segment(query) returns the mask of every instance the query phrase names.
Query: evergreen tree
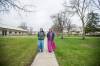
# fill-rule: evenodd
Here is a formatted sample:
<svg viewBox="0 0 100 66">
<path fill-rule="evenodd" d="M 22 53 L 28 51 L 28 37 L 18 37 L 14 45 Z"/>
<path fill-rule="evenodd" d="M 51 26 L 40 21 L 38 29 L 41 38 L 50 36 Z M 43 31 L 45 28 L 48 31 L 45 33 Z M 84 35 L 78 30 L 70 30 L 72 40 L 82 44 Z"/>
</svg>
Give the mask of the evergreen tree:
<svg viewBox="0 0 100 66">
<path fill-rule="evenodd" d="M 98 13 L 91 12 L 91 14 L 90 12 L 87 16 L 89 17 L 87 17 L 88 21 L 85 28 L 85 32 L 87 33 L 91 32 L 95 32 L 97 29 L 96 28 L 98 24 L 100 19 L 99 20 L 99 16 Z"/>
</svg>

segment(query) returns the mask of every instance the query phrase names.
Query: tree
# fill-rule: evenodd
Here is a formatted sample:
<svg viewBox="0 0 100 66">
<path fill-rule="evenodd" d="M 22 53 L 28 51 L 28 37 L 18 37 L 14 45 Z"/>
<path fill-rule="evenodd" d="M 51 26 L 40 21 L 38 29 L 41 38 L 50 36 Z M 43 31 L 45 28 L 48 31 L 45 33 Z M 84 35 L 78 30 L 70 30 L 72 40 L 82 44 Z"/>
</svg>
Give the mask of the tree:
<svg viewBox="0 0 100 66">
<path fill-rule="evenodd" d="M 54 24 L 52 28 L 56 31 L 62 33 L 61 37 L 63 40 L 63 32 L 64 30 L 68 31 L 68 36 L 69 34 L 69 33 L 72 27 L 71 21 L 70 17 L 71 18 L 70 14 L 66 11 L 63 11 L 59 13 L 55 16 L 53 16 L 54 21 L 53 19 L 54 23 Z"/>
<path fill-rule="evenodd" d="M 100 18 L 99 19 L 100 16 L 97 14 L 99 13 L 97 13 L 92 12 L 88 14 L 88 19 L 89 19 L 86 25 L 85 30 L 86 33 L 93 32 L 97 31 L 97 26 L 100 21 L 99 22 Z"/>
<path fill-rule="evenodd" d="M 68 7 L 72 9 L 72 11 L 78 15 L 81 21 L 83 30 L 81 31 L 83 32 L 82 35 L 82 39 L 85 39 L 85 25 L 87 21 L 86 18 L 86 16 L 89 10 L 88 11 L 91 1 L 89 0 L 72 0 L 69 7 L 67 4 L 66 7 Z"/>
<path fill-rule="evenodd" d="M 73 24 L 71 22 L 71 18 L 74 16 L 75 12 L 73 12 L 72 8 L 69 8 L 71 7 L 66 4 L 68 4 L 66 0 L 65 1 L 63 4 L 63 5 L 65 9 L 64 8 L 65 12 L 64 10 L 65 14 L 65 21 L 66 27 L 64 28 L 66 28 L 68 32 L 68 37 L 70 33 L 70 31 L 73 27 Z"/>
<path fill-rule="evenodd" d="M 99 11 L 100 9 L 100 0 L 91 0 L 92 2 L 93 7 L 94 5 Z"/>
<path fill-rule="evenodd" d="M 20 26 L 17 27 L 24 29 L 25 30 L 27 30 L 27 24 L 24 22 L 23 21 L 20 25 Z"/>
<path fill-rule="evenodd" d="M 54 22 L 53 29 L 57 30 L 56 31 L 61 33 L 61 37 L 63 40 L 63 31 L 65 26 L 64 17 L 65 16 L 63 12 L 61 12 L 57 14 L 52 16 L 53 22 Z"/>
<path fill-rule="evenodd" d="M 52 23 L 54 23 L 52 27 L 53 30 L 58 33 L 61 33 L 60 28 L 58 24 L 59 23 L 55 21 Z"/>
<path fill-rule="evenodd" d="M 71 20 L 70 20 L 66 22 L 66 28 L 68 32 L 68 37 L 70 35 L 70 31 L 72 28 Z"/>
<path fill-rule="evenodd" d="M 32 35 L 33 33 L 33 27 L 30 27 L 29 30 L 29 35 Z"/>
<path fill-rule="evenodd" d="M 33 5 L 23 5 L 22 7 L 22 3 L 21 5 L 19 0 L 0 0 L 0 12 L 5 12 L 6 10 L 6 12 L 10 11 L 11 7 L 12 8 L 16 10 L 17 9 L 22 10 L 26 12 L 34 12 L 31 10 L 29 10 L 25 8 L 30 6 L 33 7 Z"/>
<path fill-rule="evenodd" d="M 58 26 L 61 33 L 61 39 L 65 38 L 63 36 L 63 32 L 65 24 L 64 20 L 63 19 L 63 14 L 64 16 L 63 12 L 59 13 L 58 14 L 57 18 L 58 24 Z"/>
</svg>

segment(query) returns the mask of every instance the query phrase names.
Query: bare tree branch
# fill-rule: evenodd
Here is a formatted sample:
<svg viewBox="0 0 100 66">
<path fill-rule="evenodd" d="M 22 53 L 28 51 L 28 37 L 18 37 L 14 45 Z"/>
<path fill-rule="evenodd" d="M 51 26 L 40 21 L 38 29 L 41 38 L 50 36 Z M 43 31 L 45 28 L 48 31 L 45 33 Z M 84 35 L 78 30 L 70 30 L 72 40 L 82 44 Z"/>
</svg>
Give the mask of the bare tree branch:
<svg viewBox="0 0 100 66">
<path fill-rule="evenodd" d="M 100 10 L 100 0 L 97 1 L 91 0 L 96 7 Z"/>
<path fill-rule="evenodd" d="M 83 35 L 83 39 L 85 39 L 85 31 L 84 26 L 85 28 L 85 23 L 87 22 L 86 18 L 88 11 L 88 9 L 90 5 L 88 4 L 90 4 L 90 0 L 72 0 L 71 2 L 71 6 L 74 8 L 71 8 L 77 11 L 75 11 L 76 13 L 79 17 L 82 23 L 83 30 L 83 34 L 81 35 Z"/>
<path fill-rule="evenodd" d="M 32 5 L 23 5 L 23 6 L 18 5 L 21 4 L 19 0 L 0 0 L 0 12 L 2 12 L 2 11 L 10 11 L 10 9 L 14 8 L 13 9 L 18 9 L 24 11 L 24 12 L 34 12 L 34 10 L 29 10 L 29 9 L 26 9 L 26 7 L 29 7 L 30 6 L 30 7 L 34 7 Z M 19 4 L 16 4 L 19 3 Z M 17 2 L 17 3 L 16 3 Z"/>
</svg>

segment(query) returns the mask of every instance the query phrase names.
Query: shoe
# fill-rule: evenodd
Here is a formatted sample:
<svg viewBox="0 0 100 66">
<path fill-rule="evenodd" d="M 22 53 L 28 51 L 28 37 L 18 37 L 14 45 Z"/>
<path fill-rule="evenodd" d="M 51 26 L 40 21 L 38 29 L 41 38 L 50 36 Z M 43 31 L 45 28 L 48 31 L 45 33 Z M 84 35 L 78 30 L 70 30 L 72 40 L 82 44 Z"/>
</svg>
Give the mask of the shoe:
<svg viewBox="0 0 100 66">
<path fill-rule="evenodd" d="M 52 51 L 49 51 L 50 54 Z"/>
<path fill-rule="evenodd" d="M 43 52 L 43 49 L 41 49 L 41 52 Z"/>
</svg>

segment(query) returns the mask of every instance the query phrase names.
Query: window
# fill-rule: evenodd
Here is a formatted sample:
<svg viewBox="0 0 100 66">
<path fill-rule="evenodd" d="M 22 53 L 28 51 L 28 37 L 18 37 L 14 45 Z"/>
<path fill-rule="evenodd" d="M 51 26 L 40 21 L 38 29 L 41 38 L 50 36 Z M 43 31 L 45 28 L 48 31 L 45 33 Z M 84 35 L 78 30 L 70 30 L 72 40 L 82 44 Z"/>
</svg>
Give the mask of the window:
<svg viewBox="0 0 100 66">
<path fill-rule="evenodd" d="M 17 33 L 16 31 L 15 34 Z"/>
<path fill-rule="evenodd" d="M 13 31 L 9 31 L 9 34 L 13 33 L 11 32 Z"/>
</svg>

